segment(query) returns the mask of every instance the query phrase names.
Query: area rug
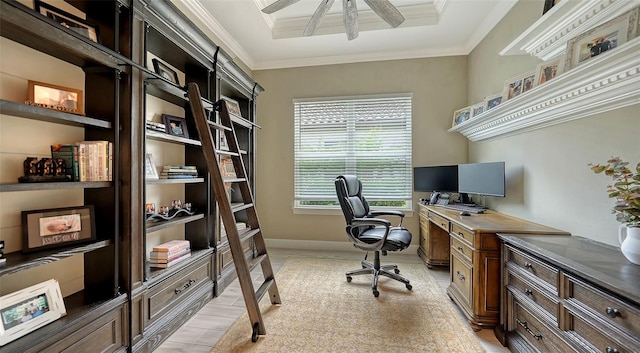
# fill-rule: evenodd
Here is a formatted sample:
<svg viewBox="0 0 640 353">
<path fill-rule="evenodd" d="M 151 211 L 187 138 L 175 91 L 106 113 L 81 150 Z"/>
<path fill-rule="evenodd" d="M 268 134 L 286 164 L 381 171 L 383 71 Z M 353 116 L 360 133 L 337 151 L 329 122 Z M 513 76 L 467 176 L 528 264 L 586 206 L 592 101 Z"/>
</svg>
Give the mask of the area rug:
<svg viewBox="0 0 640 353">
<path fill-rule="evenodd" d="M 346 281 L 344 272 L 360 267 L 358 261 L 317 258 L 294 257 L 287 260 L 275 276 L 282 301 L 282 305 L 272 305 L 267 294 L 260 302 L 266 333 L 256 343 L 251 342 L 251 326 L 246 312 L 235 322 L 213 348 L 212 353 L 243 352 L 285 352 L 289 353 L 302 352 L 383 352 L 387 353 L 434 352 L 484 352 L 469 326 L 461 317 L 454 305 L 422 264 L 399 263 L 401 274 L 411 280 L 413 291 L 408 291 L 402 283 L 383 277 L 379 282 L 380 297 L 376 298 L 371 294 L 371 275 L 354 276 L 351 284 Z"/>
</svg>

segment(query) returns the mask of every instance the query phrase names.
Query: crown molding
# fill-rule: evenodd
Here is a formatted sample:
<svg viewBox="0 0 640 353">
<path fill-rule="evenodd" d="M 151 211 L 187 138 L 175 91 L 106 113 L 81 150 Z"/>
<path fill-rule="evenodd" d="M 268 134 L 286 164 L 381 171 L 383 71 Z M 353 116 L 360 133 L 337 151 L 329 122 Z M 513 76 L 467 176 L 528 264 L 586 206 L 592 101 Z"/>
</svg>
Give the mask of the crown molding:
<svg viewBox="0 0 640 353">
<path fill-rule="evenodd" d="M 529 91 L 448 130 L 450 132 L 459 132 L 472 141 L 483 141 L 517 134 L 558 124 L 622 108 L 628 106 L 640 104 L 640 55 L 640 36 L 613 50 L 590 60 L 542 85 L 536 87 Z"/>
<path fill-rule="evenodd" d="M 471 36 L 467 42 L 466 46 L 467 50 L 467 54 L 471 52 L 491 31 L 500 20 L 506 16 L 506 15 L 513 7 L 518 1 L 499 1 L 495 6 L 494 10 L 490 12 L 490 15 L 486 17 L 480 25 L 476 29 Z"/>
<path fill-rule="evenodd" d="M 640 0 L 566 0 L 560 2 L 552 8 L 518 37 L 501 51 L 499 55 L 517 55 L 528 54 L 533 55 L 543 60 L 548 60 L 563 52 L 566 48 L 566 42 L 576 36 L 598 25 L 616 17 L 635 7 L 640 5 Z"/>
</svg>

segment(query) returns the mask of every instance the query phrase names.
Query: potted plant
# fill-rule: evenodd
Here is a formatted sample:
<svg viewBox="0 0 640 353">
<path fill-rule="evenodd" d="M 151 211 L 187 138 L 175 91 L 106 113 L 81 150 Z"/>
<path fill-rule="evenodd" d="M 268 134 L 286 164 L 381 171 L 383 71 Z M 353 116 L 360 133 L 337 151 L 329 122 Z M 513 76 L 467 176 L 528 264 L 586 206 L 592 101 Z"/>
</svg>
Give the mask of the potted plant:
<svg viewBox="0 0 640 353">
<path fill-rule="evenodd" d="M 607 186 L 607 190 L 610 198 L 614 198 L 616 202 L 612 210 L 615 215 L 617 220 L 622 223 L 619 229 L 619 240 L 621 245 L 621 249 L 626 258 L 632 262 L 640 265 L 640 162 L 635 166 L 635 173 L 628 168 L 629 163 L 624 161 L 618 157 L 613 157 L 604 164 L 588 164 L 596 174 L 603 173 L 611 178 L 613 183 Z"/>
</svg>

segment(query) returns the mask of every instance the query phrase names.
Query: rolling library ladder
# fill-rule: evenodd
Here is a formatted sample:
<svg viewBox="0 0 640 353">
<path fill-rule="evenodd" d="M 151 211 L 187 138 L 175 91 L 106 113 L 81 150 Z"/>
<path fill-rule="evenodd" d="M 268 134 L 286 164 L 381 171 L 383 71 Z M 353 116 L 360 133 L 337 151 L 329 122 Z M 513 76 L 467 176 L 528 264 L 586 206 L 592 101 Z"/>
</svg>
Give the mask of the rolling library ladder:
<svg viewBox="0 0 640 353">
<path fill-rule="evenodd" d="M 266 332 L 259 306 L 259 301 L 268 290 L 272 304 L 280 304 L 281 302 L 273 271 L 261 230 L 255 207 L 252 191 L 246 177 L 246 172 L 227 105 L 225 101 L 221 99 L 213 106 L 219 113 L 221 124 L 208 120 L 205 113 L 199 89 L 197 83 L 188 83 L 188 96 L 196 125 L 202 144 L 202 150 L 212 179 L 215 195 L 226 232 L 235 268 L 253 331 L 251 341 L 256 342 L 259 334 L 263 336 Z M 218 159 L 219 154 L 231 157 L 236 174 L 236 178 L 224 178 Z M 231 204 L 230 197 L 225 188 L 225 183 L 237 183 L 240 189 L 243 202 L 239 204 Z M 249 261 L 245 258 L 241 242 L 253 237 L 257 253 L 256 257 Z M 235 213 L 245 209 L 248 217 L 248 230 L 240 234 L 236 226 Z M 216 150 L 215 139 L 212 129 L 220 130 L 224 133 L 229 147 L 229 151 Z M 264 281 L 256 291 L 254 287 L 250 272 L 252 268 L 260 263 L 264 277 Z"/>
</svg>

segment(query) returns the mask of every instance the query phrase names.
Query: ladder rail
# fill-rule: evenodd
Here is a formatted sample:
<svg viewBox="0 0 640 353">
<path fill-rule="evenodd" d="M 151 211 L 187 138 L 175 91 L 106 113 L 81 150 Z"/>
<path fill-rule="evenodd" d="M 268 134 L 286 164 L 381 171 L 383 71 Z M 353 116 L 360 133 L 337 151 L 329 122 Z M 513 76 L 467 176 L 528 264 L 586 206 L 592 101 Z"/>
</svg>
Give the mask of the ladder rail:
<svg viewBox="0 0 640 353">
<path fill-rule="evenodd" d="M 267 254 L 264 240 L 255 208 L 252 192 L 246 177 L 246 171 L 239 148 L 235 132 L 225 100 L 221 100 L 218 104 L 222 125 L 212 124 L 207 120 L 201 99 L 199 86 L 191 81 L 188 85 L 188 95 L 191 108 L 202 145 L 202 149 L 212 181 L 220 213 L 225 229 L 235 267 L 250 321 L 254 330 L 251 341 L 257 340 L 257 334 L 264 335 L 266 331 L 258 302 L 266 290 L 270 293 L 271 303 L 276 305 L 281 303 L 270 260 Z M 246 207 L 236 208 L 246 210 L 249 226 L 255 230 L 253 238 L 258 255 L 256 259 L 260 262 L 265 281 L 260 287 L 260 293 L 256 293 L 251 276 L 251 268 L 244 255 L 241 235 L 236 227 L 235 212 L 225 187 L 226 182 L 238 183 L 241 191 L 243 201 Z M 232 180 L 225 180 L 218 159 L 219 152 L 216 147 L 215 136 L 212 132 L 212 128 L 221 130 L 225 135 L 231 153 L 221 153 L 232 158 L 237 177 Z"/>
</svg>

